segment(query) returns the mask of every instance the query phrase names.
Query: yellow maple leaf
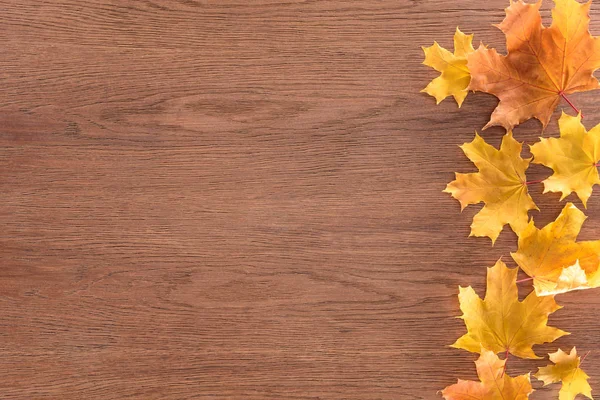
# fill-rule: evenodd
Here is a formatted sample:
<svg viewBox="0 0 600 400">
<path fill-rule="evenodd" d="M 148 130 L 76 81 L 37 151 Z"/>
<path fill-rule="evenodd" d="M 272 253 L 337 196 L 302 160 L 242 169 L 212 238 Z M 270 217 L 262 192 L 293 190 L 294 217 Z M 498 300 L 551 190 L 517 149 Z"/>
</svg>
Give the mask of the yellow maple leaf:
<svg viewBox="0 0 600 400">
<path fill-rule="evenodd" d="M 505 224 L 509 224 L 513 231 L 518 232 L 526 226 L 528 221 L 528 211 L 537 208 L 528 192 L 525 172 L 531 160 L 520 158 L 522 145 L 513 138 L 512 132 L 508 132 L 503 138 L 500 151 L 488 144 L 476 133 L 476 137 L 472 142 L 463 144 L 461 148 L 465 154 L 478 168 L 480 172 L 467 174 L 456 173 L 455 180 L 448 184 L 444 192 L 449 193 L 460 202 L 462 211 L 467 205 L 484 202 L 485 206 L 474 216 L 470 236 L 488 236 L 494 244 Z"/>
<path fill-rule="evenodd" d="M 574 117 L 563 113 L 559 121 L 560 138 L 541 138 L 539 142 L 530 147 L 534 158 L 533 163 L 541 164 L 553 169 L 555 174 L 543 181 L 545 187 L 544 192 L 562 192 L 561 200 L 574 191 L 585 206 L 592 192 L 593 185 L 600 184 L 600 179 L 596 165 L 600 160 L 600 124 L 587 132 L 581 121 L 581 115 Z"/>
<path fill-rule="evenodd" d="M 468 93 L 467 88 L 470 81 L 470 75 L 467 65 L 467 55 L 474 51 L 472 44 L 473 35 L 466 35 L 457 28 L 454 37 L 454 53 L 452 53 L 442 47 L 436 42 L 430 47 L 423 47 L 425 58 L 423 64 L 433 68 L 442 74 L 431 81 L 422 91 L 436 98 L 437 105 L 448 96 L 453 96 L 460 108 Z"/>
<path fill-rule="evenodd" d="M 600 87 L 598 80 L 593 76 L 593 72 L 600 67 L 600 39 L 591 36 L 588 29 L 590 20 L 589 13 L 591 2 L 581 4 L 574 0 L 555 0 L 555 7 L 552 12 L 553 21 L 550 27 L 543 27 L 539 11 L 542 1 L 540 0 L 533 4 L 511 0 L 510 5 L 506 10 L 506 17 L 498 26 L 506 36 L 507 56 L 501 55 L 495 50 L 481 46 L 468 57 L 468 67 L 471 73 L 470 90 L 481 91 L 495 95 L 500 101 L 486 126 L 501 125 L 508 131 L 518 124 L 531 118 L 538 118 L 545 128 L 561 98 L 572 104 L 565 96 L 572 93 L 596 89 Z"/>
<path fill-rule="evenodd" d="M 586 217 L 578 208 L 571 203 L 567 203 L 555 221 L 548 224 L 542 229 L 536 228 L 533 219 L 529 223 L 519 234 L 517 252 L 511 253 L 512 257 L 522 270 L 533 279 L 534 288 L 538 296 L 551 295 L 579 289 L 586 289 L 600 286 L 600 240 L 575 242 Z"/>
<path fill-rule="evenodd" d="M 544 386 L 561 381 L 562 385 L 559 394 L 559 400 L 573 400 L 578 394 L 582 394 L 592 400 L 591 388 L 587 380 L 589 377 L 580 367 L 581 360 L 577 355 L 576 349 L 574 346 L 568 355 L 559 348 L 557 352 L 549 354 L 550 359 L 555 365 L 549 365 L 545 367 L 539 367 L 537 372 L 534 376 L 538 379 L 544 381 Z"/>
<path fill-rule="evenodd" d="M 492 351 L 482 350 L 479 359 L 475 362 L 478 376 L 481 382 L 459 380 L 457 384 L 446 387 L 442 392 L 443 397 L 447 400 L 526 400 L 533 391 L 530 381 L 530 375 L 526 374 L 513 378 L 506 374 L 504 370 L 505 360 L 500 360 L 496 354 Z"/>
<path fill-rule="evenodd" d="M 518 269 L 510 269 L 499 259 L 494 266 L 487 270 L 487 289 L 485 299 L 481 300 L 472 287 L 459 287 L 459 297 L 460 307 L 463 314 L 460 318 L 464 320 L 468 332 L 459 339 L 451 346 L 473 352 L 481 352 L 481 346 L 496 353 L 506 351 L 518 357 L 525 358 L 539 358 L 532 350 L 532 345 L 551 342 L 568 333 L 556 328 L 547 326 L 548 315 L 561 308 L 554 300 L 554 296 L 539 297 L 532 291 L 523 302 L 519 301 L 516 280 Z"/>
</svg>

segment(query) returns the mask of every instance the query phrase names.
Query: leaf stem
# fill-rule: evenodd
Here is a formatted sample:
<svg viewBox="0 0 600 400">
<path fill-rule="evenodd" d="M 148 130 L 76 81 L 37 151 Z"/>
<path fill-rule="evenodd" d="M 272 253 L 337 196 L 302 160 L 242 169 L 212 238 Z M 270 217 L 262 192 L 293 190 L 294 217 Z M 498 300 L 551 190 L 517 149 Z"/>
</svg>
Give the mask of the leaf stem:
<svg viewBox="0 0 600 400">
<path fill-rule="evenodd" d="M 543 179 L 539 180 L 527 181 L 526 180 L 525 185 L 527 185 L 535 184 L 543 182 Z"/>
<path fill-rule="evenodd" d="M 590 354 L 591 350 L 589 351 L 582 357 L 580 361 L 580 366 L 589 354 Z"/>
<path fill-rule="evenodd" d="M 507 347 L 505 354 L 505 361 L 501 377 L 503 377 L 507 367 L 509 353 L 509 349 Z"/>
<path fill-rule="evenodd" d="M 583 119 L 584 118 L 583 113 L 582 111 L 575 107 L 575 106 L 567 97 L 562 90 L 558 93 L 573 109 L 573 110 L 579 114 L 581 114 L 581 119 Z"/>
<path fill-rule="evenodd" d="M 529 278 L 520 279 L 522 280 L 517 280 L 516 283 L 520 283 L 532 280 L 535 278 L 533 277 L 527 277 Z"/>
</svg>

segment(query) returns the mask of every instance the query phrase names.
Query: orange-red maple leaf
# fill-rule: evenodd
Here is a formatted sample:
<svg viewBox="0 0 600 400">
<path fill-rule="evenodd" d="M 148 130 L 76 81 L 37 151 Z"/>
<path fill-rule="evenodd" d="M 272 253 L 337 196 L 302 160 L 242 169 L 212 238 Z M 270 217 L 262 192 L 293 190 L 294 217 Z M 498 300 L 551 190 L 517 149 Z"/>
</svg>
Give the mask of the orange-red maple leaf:
<svg viewBox="0 0 600 400">
<path fill-rule="evenodd" d="M 553 21 L 550 27 L 543 27 L 539 11 L 542 1 L 531 4 L 513 0 L 506 10 L 506 18 L 498 27 L 505 33 L 508 55 L 499 55 L 495 49 L 488 49 L 482 45 L 468 57 L 468 68 L 472 74 L 469 90 L 482 91 L 495 95 L 500 101 L 486 127 L 500 125 L 509 130 L 520 123 L 532 118 L 538 118 L 545 128 L 561 98 L 568 94 L 596 89 L 600 87 L 598 80 L 593 76 L 593 72 L 600 67 L 600 38 L 591 36 L 588 29 L 590 2 L 581 4 L 574 0 L 555 0 L 555 7 L 552 12 Z"/>
<path fill-rule="evenodd" d="M 514 378 L 505 373 L 506 360 L 500 360 L 494 352 L 482 349 L 480 358 L 475 362 L 480 382 L 461 380 L 460 378 L 456 384 L 446 387 L 442 392 L 442 396 L 447 400 L 527 400 L 533 391 L 530 380 L 530 374 L 521 375 Z"/>
</svg>

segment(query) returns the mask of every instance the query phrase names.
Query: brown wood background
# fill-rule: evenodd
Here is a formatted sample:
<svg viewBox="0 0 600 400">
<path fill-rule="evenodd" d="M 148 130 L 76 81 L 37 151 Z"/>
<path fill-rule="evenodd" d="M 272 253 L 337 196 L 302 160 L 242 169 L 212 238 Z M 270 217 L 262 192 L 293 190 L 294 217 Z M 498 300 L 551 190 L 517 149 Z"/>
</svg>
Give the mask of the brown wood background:
<svg viewBox="0 0 600 400">
<path fill-rule="evenodd" d="M 0 0 L 0 399 L 437 399 L 436 391 L 460 379 L 475 379 L 474 354 L 446 347 L 464 332 L 456 297 L 458 285 L 472 285 L 483 295 L 486 269 L 501 256 L 513 267 L 509 254 L 516 246 L 514 234 L 506 229 L 493 249 L 488 239 L 466 237 L 477 205 L 459 213 L 459 204 L 441 191 L 456 171 L 474 171 L 458 147 L 486 123 L 497 100 L 485 94 L 469 95 L 461 110 L 449 99 L 437 107 L 433 99 L 419 92 L 436 73 L 422 65 L 422 46 L 436 41 L 449 48 L 456 25 L 504 52 L 503 35 L 490 24 L 500 22 L 509 1 L 323 0 Z M 573 333 L 553 344 L 535 347 L 539 355 L 576 345 L 581 352 L 593 351 L 583 364 L 600 394 L 600 291 L 591 290 L 559 296 L 564 308 L 553 315 L 550 323 Z M 542 211 L 531 213 L 539 223 L 553 221 L 563 204 L 536 185 L 530 189 Z M 600 238 L 600 189 L 589 202 L 582 239 Z M 571 96 L 585 111 L 588 129 L 600 121 L 599 91 Z M 530 144 L 541 134 L 539 122 L 531 121 L 515 129 L 515 137 Z M 512 375 L 533 371 L 547 362 L 510 359 L 508 371 Z M 556 399 L 558 384 L 544 390 L 536 380 L 533 399 Z M 592 5 L 592 32 L 600 35 L 600 4 Z M 504 131 L 497 127 L 483 132 L 486 139 L 497 146 Z M 528 178 L 543 179 L 550 171 L 534 165 Z M 545 134 L 558 135 L 555 118 Z"/>
</svg>

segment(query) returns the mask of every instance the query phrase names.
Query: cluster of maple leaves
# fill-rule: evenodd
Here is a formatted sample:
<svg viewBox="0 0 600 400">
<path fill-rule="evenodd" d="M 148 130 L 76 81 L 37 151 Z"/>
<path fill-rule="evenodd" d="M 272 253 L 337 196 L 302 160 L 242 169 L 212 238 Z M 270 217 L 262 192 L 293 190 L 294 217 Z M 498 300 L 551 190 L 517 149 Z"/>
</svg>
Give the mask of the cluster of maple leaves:
<svg viewBox="0 0 600 400">
<path fill-rule="evenodd" d="M 545 192 L 561 192 L 563 197 L 575 192 L 585 207 L 595 184 L 600 183 L 598 168 L 600 160 L 600 124 L 588 132 L 582 123 L 582 116 L 566 95 L 600 88 L 600 84 L 593 74 L 600 66 L 600 39 L 589 34 L 589 12 L 591 3 L 581 4 L 575 0 L 555 0 L 551 26 L 543 27 L 540 12 L 541 0 L 533 4 L 510 0 L 504 21 L 498 26 L 506 36 L 507 56 L 483 45 L 476 50 L 472 46 L 473 35 L 465 35 L 457 28 L 454 38 L 454 54 L 435 43 L 425 50 L 425 64 L 441 72 L 423 91 L 435 97 L 438 103 L 448 96 L 453 96 L 460 107 L 469 91 L 482 91 L 496 96 L 500 100 L 485 128 L 499 124 L 507 130 L 500 147 L 496 149 L 477 134 L 472 142 L 460 146 L 479 171 L 474 173 L 457 173 L 455 178 L 444 190 L 460 202 L 461 208 L 481 202 L 485 204 L 473 219 L 470 235 L 488 237 L 494 242 L 506 224 L 518 235 L 518 249 L 510 256 L 533 281 L 534 290 L 521 302 L 518 297 L 517 280 L 518 268 L 510 269 L 499 259 L 487 272 L 487 292 L 482 300 L 471 287 L 460 287 L 458 298 L 467 332 L 454 343 L 453 347 L 481 354 L 475 363 L 480 382 L 459 380 L 441 392 L 446 400 L 482 399 L 524 400 L 533 392 L 529 373 L 512 378 L 505 372 L 507 355 L 532 359 L 539 358 L 532 349 L 533 345 L 551 342 L 569 333 L 547 325 L 549 315 L 561 307 L 555 302 L 554 296 L 568 291 L 600 287 L 600 240 L 577 242 L 577 236 L 586 217 L 573 203 L 567 203 L 555 221 L 539 229 L 527 213 L 537 207 L 527 190 L 528 182 L 525 173 L 531 162 L 551 168 L 554 173 L 543 181 Z M 581 361 L 574 346 L 568 354 L 560 349 L 548 356 L 553 364 L 539 368 L 534 376 L 546 385 L 561 382 L 559 400 L 572 400 L 579 394 L 592 398 L 588 377 L 580 367 Z M 577 111 L 577 116 L 562 114 L 559 121 L 560 138 L 542 138 L 530 148 L 534 160 L 521 158 L 522 145 L 513 138 L 512 128 L 528 119 L 537 118 L 546 127 L 561 98 Z M 497 353 L 504 353 L 504 360 L 498 357 Z"/>
</svg>

